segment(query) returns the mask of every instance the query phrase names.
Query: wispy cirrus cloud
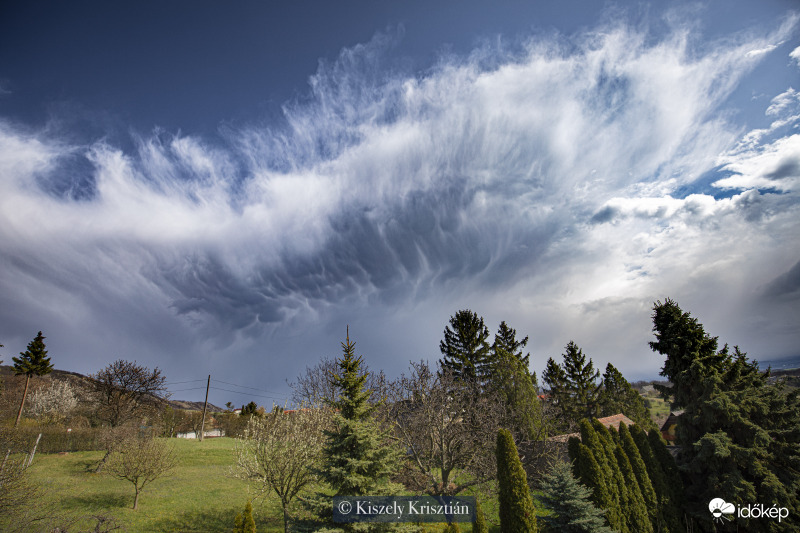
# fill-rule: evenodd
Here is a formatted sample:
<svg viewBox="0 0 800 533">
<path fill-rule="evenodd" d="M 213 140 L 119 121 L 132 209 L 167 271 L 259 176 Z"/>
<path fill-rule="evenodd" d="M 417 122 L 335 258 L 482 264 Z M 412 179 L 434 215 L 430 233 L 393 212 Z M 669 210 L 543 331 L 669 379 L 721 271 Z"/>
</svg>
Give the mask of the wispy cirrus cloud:
<svg viewBox="0 0 800 533">
<path fill-rule="evenodd" d="M 132 336 L 148 330 L 154 346 L 172 333 L 174 345 L 212 340 L 225 349 L 280 327 L 303 329 L 310 321 L 335 319 L 344 305 L 356 309 L 422 308 L 455 311 L 467 292 L 493 313 L 508 312 L 527 322 L 595 316 L 598 301 L 622 312 L 644 306 L 667 290 L 690 294 L 707 292 L 709 279 L 744 282 L 728 273 L 733 266 L 766 282 L 778 273 L 747 257 L 754 249 L 774 259 L 775 269 L 797 261 L 755 235 L 774 231 L 797 243 L 788 230 L 796 227 L 798 136 L 782 136 L 767 144 L 753 135 L 740 142 L 741 132 L 726 120 L 723 105 L 740 80 L 794 28 L 788 24 L 771 34 L 699 46 L 691 30 L 679 29 L 658 39 L 620 23 L 568 38 L 537 37 L 512 50 L 489 45 L 463 58 L 446 57 L 422 75 L 386 71 L 381 64 L 382 52 L 394 42 L 389 34 L 345 51 L 311 77 L 309 97 L 285 105 L 284 123 L 225 130 L 223 142 L 158 131 L 135 138 L 135 149 L 127 152 L 102 140 L 86 147 L 0 123 L 0 246 L 3 252 L 0 292 L 24 311 L 5 311 L 1 319 L 27 325 L 43 312 L 68 325 L 107 321 Z M 713 185 L 743 191 L 721 200 L 701 193 L 679 198 L 672 193 L 708 171 L 720 167 L 729 174 Z M 797 94 L 790 90 L 775 98 L 767 112 L 777 120 L 791 121 Z M 584 320 L 586 339 L 601 338 L 609 322 Z M 564 344 L 567 325 L 554 328 L 550 347 Z M 783 196 L 758 193 L 762 185 L 784 192 Z M 39 301 L 27 297 L 34 292 L 50 295 Z M 539 307 L 530 307 L 531 294 L 537 295 Z M 743 252 L 728 252 L 736 240 Z M 73 310 L 60 317 L 52 308 Z"/>
</svg>

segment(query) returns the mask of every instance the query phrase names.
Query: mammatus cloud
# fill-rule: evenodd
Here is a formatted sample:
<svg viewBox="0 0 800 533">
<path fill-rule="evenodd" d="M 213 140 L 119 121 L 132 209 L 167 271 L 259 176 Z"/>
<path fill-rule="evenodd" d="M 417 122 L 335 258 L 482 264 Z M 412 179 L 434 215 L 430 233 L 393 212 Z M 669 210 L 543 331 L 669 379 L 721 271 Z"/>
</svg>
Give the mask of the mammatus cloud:
<svg viewBox="0 0 800 533">
<path fill-rule="evenodd" d="M 535 38 L 514 52 L 487 47 L 466 58 L 446 58 L 423 75 L 392 74 L 381 70 L 379 58 L 392 39 L 384 36 L 346 51 L 312 77 L 310 98 L 285 105 L 285 124 L 224 131 L 225 143 L 160 131 L 136 138 L 136 150 L 127 152 L 101 141 L 86 147 L 0 122 L 0 243 L 3 253 L 0 293 L 17 307 L 0 317 L 12 326 L 33 323 L 42 312 L 70 324 L 85 324 L 100 318 L 128 331 L 159 331 L 158 339 L 175 329 L 175 345 L 189 338 L 210 339 L 224 347 L 281 327 L 298 327 L 342 309 L 380 309 L 462 305 L 460 294 L 471 294 L 490 312 L 510 312 L 527 321 L 584 317 L 586 339 L 602 336 L 609 323 L 597 317 L 599 301 L 619 316 L 642 307 L 646 336 L 647 306 L 667 290 L 697 296 L 726 284 L 748 287 L 747 275 L 766 282 L 797 262 L 786 250 L 798 249 L 797 194 L 800 143 L 798 135 L 768 136 L 797 123 L 797 93 L 791 89 L 775 98 L 766 113 L 776 121 L 771 130 L 744 136 L 723 118 L 726 98 L 748 72 L 793 29 L 790 23 L 770 35 L 698 47 L 692 32 L 680 30 L 656 40 L 622 24 L 593 30 L 571 40 Z M 720 200 L 703 192 L 680 197 L 674 192 L 714 169 L 725 175 L 712 186 L 737 192 Z M 70 309 L 63 317 L 53 309 Z"/>
</svg>

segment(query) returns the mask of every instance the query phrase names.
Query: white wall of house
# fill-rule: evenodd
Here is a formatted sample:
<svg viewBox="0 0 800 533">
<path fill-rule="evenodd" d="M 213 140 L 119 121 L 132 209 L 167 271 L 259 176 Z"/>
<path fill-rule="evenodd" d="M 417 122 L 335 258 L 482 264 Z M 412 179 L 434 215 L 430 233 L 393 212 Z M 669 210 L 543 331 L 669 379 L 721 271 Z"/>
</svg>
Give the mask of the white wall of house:
<svg viewBox="0 0 800 533">
<path fill-rule="evenodd" d="M 220 437 L 225 436 L 224 430 L 218 429 L 212 429 L 204 432 L 204 438 L 213 437 Z M 197 438 L 197 434 L 193 431 L 185 432 L 177 433 L 176 436 L 178 438 L 193 439 Z"/>
</svg>

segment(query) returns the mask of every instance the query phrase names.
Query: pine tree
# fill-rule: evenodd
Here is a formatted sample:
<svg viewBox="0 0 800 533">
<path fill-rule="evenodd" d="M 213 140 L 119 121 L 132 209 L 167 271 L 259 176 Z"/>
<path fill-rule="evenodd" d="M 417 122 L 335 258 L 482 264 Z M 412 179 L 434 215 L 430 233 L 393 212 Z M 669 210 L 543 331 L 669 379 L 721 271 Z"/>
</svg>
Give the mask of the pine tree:
<svg viewBox="0 0 800 533">
<path fill-rule="evenodd" d="M 704 504 L 722 493 L 728 501 L 741 502 L 764 501 L 789 509 L 790 515 L 783 523 L 783 527 L 800 529 L 800 497 L 800 391 L 787 391 L 782 383 L 769 383 L 769 373 L 760 373 L 757 363 L 748 359 L 736 346 L 731 354 L 726 346 L 717 351 L 717 338 L 708 335 L 701 324 L 671 300 L 655 303 L 653 318 L 656 341 L 650 343 L 652 349 L 667 357 L 661 373 L 674 385 L 666 392 L 674 393 L 674 403 L 685 408 L 679 420 L 676 438 L 681 450 L 677 462 L 690 483 L 685 487 L 689 512 L 710 526 L 711 518 Z M 742 525 L 753 531 L 767 531 L 771 526 L 767 520 L 750 520 Z"/>
<path fill-rule="evenodd" d="M 573 427 L 582 418 L 592 418 L 596 416 L 599 410 L 599 400 L 601 384 L 597 382 L 599 371 L 595 370 L 591 358 L 587 362 L 582 350 L 571 340 L 566 347 L 563 367 L 549 357 L 543 378 L 545 384 L 549 390 L 550 402 L 559 410 L 561 418 L 564 424 L 564 429 Z"/>
<path fill-rule="evenodd" d="M 542 518 L 552 531 L 571 533 L 610 533 L 613 531 L 605 524 L 604 511 L 595 506 L 591 499 L 592 490 L 581 484 L 573 477 L 571 466 L 563 461 L 555 464 L 550 473 L 544 477 L 541 487 L 541 500 L 543 505 L 553 513 Z"/>
<path fill-rule="evenodd" d="M 634 422 L 646 430 L 655 429 L 655 424 L 652 420 L 650 412 L 642 397 L 612 364 L 608 363 L 602 379 L 602 389 L 598 397 L 599 409 L 599 416 L 611 416 L 619 413 L 623 413 Z"/>
<path fill-rule="evenodd" d="M 486 523 L 485 518 L 484 512 L 479 499 L 476 498 L 475 519 L 472 525 L 472 533 L 488 533 L 488 528 Z"/>
<path fill-rule="evenodd" d="M 372 392 L 364 387 L 368 375 L 362 369 L 363 359 L 355 356 L 355 344 L 349 340 L 349 329 L 346 341 L 342 343 L 343 357 L 338 360 L 339 374 L 331 376 L 340 396 L 329 404 L 337 412 L 334 422 L 335 429 L 326 433 L 327 441 L 323 451 L 324 465 L 320 472 L 322 480 L 331 486 L 337 496 L 379 495 L 387 483 L 389 476 L 398 469 L 400 456 L 399 451 L 385 444 L 386 432 L 379 429 L 372 417 L 378 405 L 369 402 Z"/>
<path fill-rule="evenodd" d="M 28 345 L 26 352 L 20 352 L 20 357 L 13 357 L 14 367 L 14 371 L 16 375 L 26 375 L 25 386 L 17 417 L 15 423 L 15 428 L 19 424 L 28 390 L 30 378 L 33 376 L 40 376 L 48 374 L 52 371 L 53 366 L 50 362 L 44 341 L 45 338 L 40 330 L 37 335 Z"/>
<path fill-rule="evenodd" d="M 373 418 L 374 411 L 381 405 L 377 402 L 369 402 L 373 392 L 366 388 L 367 373 L 363 368 L 363 358 L 355 356 L 355 344 L 349 340 L 349 327 L 346 339 L 342 344 L 343 356 L 337 360 L 338 372 L 330 377 L 339 395 L 328 404 L 335 412 L 332 430 L 325 432 L 326 442 L 323 448 L 322 467 L 315 471 L 319 479 L 330 487 L 335 496 L 389 495 L 397 492 L 401 488 L 390 482 L 389 477 L 399 469 L 401 454 L 399 450 L 387 444 L 388 435 Z M 301 529 L 331 528 L 332 510 L 329 495 L 321 493 L 306 499 L 308 510 L 317 517 L 296 525 Z M 392 529 L 393 524 L 352 523 L 342 525 L 342 529 L 350 531 L 385 530 Z"/>
<path fill-rule="evenodd" d="M 450 370 L 457 379 L 468 380 L 477 380 L 483 384 L 488 378 L 489 372 L 493 358 L 491 348 L 488 343 L 489 331 L 482 318 L 470 310 L 459 310 L 450 320 L 450 325 L 444 329 L 444 339 L 440 343 L 440 350 L 443 355 L 442 366 Z"/>
<path fill-rule="evenodd" d="M 517 360 L 527 369 L 530 362 L 530 353 L 523 355 L 523 350 L 528 343 L 529 337 L 527 336 L 520 340 L 516 340 L 516 330 L 508 326 L 504 320 L 499 324 L 498 332 L 495 334 L 494 343 L 492 347 L 496 352 L 499 348 L 506 353 L 511 355 Z"/>
<path fill-rule="evenodd" d="M 501 428 L 498 432 L 496 453 L 497 461 L 497 476 L 499 488 L 499 513 L 501 533 L 531 533 L 537 531 L 535 511 L 527 482 L 527 477 L 521 463 L 515 443 L 510 432 Z"/>
<path fill-rule="evenodd" d="M 594 367 L 591 357 L 586 363 L 586 358 L 582 351 L 574 342 L 570 341 L 567 345 L 564 355 L 564 368 L 573 393 L 574 417 L 595 417 L 597 413 L 600 386 L 597 382 L 600 374 Z"/>
</svg>

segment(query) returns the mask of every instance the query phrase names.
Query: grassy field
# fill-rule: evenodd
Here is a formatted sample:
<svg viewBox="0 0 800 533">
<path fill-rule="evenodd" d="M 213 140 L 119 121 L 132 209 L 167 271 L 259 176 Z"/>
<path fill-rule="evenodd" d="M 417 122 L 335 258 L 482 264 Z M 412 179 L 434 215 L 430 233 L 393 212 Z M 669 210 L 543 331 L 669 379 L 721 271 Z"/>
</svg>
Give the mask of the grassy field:
<svg viewBox="0 0 800 533">
<path fill-rule="evenodd" d="M 214 438 L 199 442 L 193 439 L 171 439 L 167 442 L 174 447 L 179 464 L 171 476 L 159 479 L 146 486 L 140 497 L 138 511 L 132 509 L 134 491 L 132 483 L 104 474 L 94 474 L 94 469 L 104 452 L 77 452 L 66 454 L 37 454 L 29 472 L 33 479 L 45 487 L 46 495 L 41 507 L 52 507 L 65 518 L 60 523 L 72 523 L 68 531 L 92 531 L 96 522 L 90 517 L 97 515 L 112 517 L 130 533 L 184 532 L 227 533 L 232 530 L 235 515 L 243 510 L 249 496 L 247 482 L 230 477 L 229 472 L 234 463 L 234 439 Z M 254 513 L 258 532 L 283 532 L 282 516 L 279 505 L 274 498 L 254 501 Z M 481 500 L 488 519 L 496 524 L 489 529 L 494 533 L 498 532 L 496 499 L 482 496 Z M 472 490 L 463 495 L 477 495 Z"/>
<path fill-rule="evenodd" d="M 113 516 L 129 533 L 176 532 L 228 532 L 232 529 L 236 513 L 242 511 L 248 498 L 246 482 L 230 477 L 228 473 L 234 462 L 234 439 L 218 438 L 201 441 L 170 438 L 169 442 L 174 448 L 180 461 L 172 476 L 157 480 L 146 486 L 140 497 L 138 511 L 132 510 L 134 491 L 132 484 L 104 474 L 95 474 L 92 467 L 103 457 L 103 452 L 77 452 L 64 455 L 38 454 L 29 471 L 33 478 L 44 485 L 48 501 L 42 504 L 53 504 L 60 512 L 75 517 L 82 517 L 73 529 L 86 531 L 94 522 L 88 518 L 92 515 Z M 272 499 L 266 503 L 254 501 L 254 513 L 259 533 L 266 531 L 283 532 L 280 508 Z"/>
</svg>

